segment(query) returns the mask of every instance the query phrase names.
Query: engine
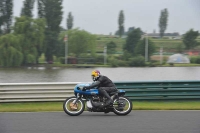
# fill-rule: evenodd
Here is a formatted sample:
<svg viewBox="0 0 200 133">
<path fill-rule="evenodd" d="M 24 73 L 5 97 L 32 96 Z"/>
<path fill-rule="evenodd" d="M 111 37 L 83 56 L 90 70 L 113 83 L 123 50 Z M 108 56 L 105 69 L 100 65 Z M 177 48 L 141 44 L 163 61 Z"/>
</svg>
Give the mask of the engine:
<svg viewBox="0 0 200 133">
<path fill-rule="evenodd" d="M 92 101 L 95 102 L 100 102 L 100 97 L 98 96 L 92 96 Z"/>
<path fill-rule="evenodd" d="M 95 103 L 100 103 L 101 99 L 99 96 L 93 96 L 90 98 L 92 99 L 86 102 L 87 109 L 88 111 L 92 111 L 96 109 L 95 108 L 93 105 Z"/>
</svg>

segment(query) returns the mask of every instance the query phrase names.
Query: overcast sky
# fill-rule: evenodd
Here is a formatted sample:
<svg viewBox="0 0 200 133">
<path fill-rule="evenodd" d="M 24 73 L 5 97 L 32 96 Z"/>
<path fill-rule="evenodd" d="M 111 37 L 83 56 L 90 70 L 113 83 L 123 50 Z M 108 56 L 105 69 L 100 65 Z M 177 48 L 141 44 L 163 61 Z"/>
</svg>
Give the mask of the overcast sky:
<svg viewBox="0 0 200 133">
<path fill-rule="evenodd" d="M 140 27 L 144 31 L 149 32 L 147 33 L 152 33 L 154 29 L 158 32 L 159 30 L 158 23 L 160 15 L 160 11 L 165 8 L 167 8 L 169 13 L 168 24 L 166 32 L 175 32 L 184 33 L 192 28 L 196 30 L 200 31 L 200 0 L 63 0 L 63 20 L 61 24 L 66 29 L 66 19 L 69 12 L 71 12 L 74 17 L 74 24 L 73 28 L 78 27 L 87 31 L 94 34 L 109 34 L 112 33 L 113 35 L 118 28 L 118 18 L 120 10 L 123 10 L 125 18 L 124 22 L 125 30 L 126 30 L 130 27 Z M 24 0 L 14 0 L 14 16 L 19 16 L 20 14 L 23 3 Z M 37 17 L 37 9 L 35 5 L 34 13 L 34 17 Z"/>
</svg>

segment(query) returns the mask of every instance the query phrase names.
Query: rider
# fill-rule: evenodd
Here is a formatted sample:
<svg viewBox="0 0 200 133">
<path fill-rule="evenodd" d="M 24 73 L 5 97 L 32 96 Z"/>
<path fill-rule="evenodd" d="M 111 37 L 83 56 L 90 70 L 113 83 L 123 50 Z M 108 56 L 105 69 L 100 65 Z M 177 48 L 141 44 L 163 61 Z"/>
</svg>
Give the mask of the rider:
<svg viewBox="0 0 200 133">
<path fill-rule="evenodd" d="M 113 101 L 109 95 L 108 93 L 115 92 L 117 92 L 117 88 L 116 88 L 114 83 L 106 76 L 100 74 L 100 71 L 96 70 L 93 70 L 91 74 L 92 78 L 94 82 L 94 83 L 89 86 L 85 86 L 84 89 L 85 90 L 90 89 L 96 87 L 98 88 L 100 94 L 106 97 L 107 99 L 107 100 L 104 106 L 107 106 L 113 103 Z"/>
</svg>

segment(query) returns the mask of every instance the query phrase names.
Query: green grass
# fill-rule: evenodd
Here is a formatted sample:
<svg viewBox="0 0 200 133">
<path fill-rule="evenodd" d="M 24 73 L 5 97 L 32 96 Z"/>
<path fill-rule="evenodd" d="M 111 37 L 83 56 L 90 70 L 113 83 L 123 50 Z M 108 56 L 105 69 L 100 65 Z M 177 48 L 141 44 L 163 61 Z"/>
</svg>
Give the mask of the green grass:
<svg viewBox="0 0 200 133">
<path fill-rule="evenodd" d="M 133 103 L 133 110 L 200 110 L 200 101 L 186 101 L 174 102 L 176 101 L 170 102 L 172 101 L 164 102 L 166 101 L 158 102 L 152 102 L 154 101 L 149 102 L 145 101 L 141 101 L 141 102 L 136 101 L 134 102 Z M 33 102 L 31 103 L 0 103 L 0 112 L 34 112 L 51 111 L 63 111 L 62 106 L 63 103 L 61 102 Z"/>
<path fill-rule="evenodd" d="M 97 40 L 97 46 L 96 47 L 97 51 L 103 51 L 104 50 L 104 46 L 108 43 L 112 41 L 115 42 L 116 46 L 117 44 L 116 51 L 118 52 L 122 52 L 123 50 L 123 46 L 125 43 L 125 39 L 121 38 L 102 38 L 99 40 Z"/>
<path fill-rule="evenodd" d="M 156 39 L 150 38 L 150 39 L 155 45 L 158 52 L 160 48 L 160 47 L 164 47 L 162 48 L 166 51 L 165 52 L 173 51 L 171 50 L 176 50 L 179 45 L 184 43 L 182 41 L 182 40 L 166 39 Z M 110 38 L 108 35 L 107 37 L 99 36 L 97 40 L 97 50 L 99 51 L 103 51 L 105 44 L 109 43 L 111 41 L 115 42 L 117 46 L 116 51 L 120 53 L 124 50 L 122 49 L 124 44 L 125 44 L 126 40 L 126 38 Z M 200 39 L 197 39 L 198 42 L 200 42 Z"/>
<path fill-rule="evenodd" d="M 33 102 L 31 103 L 0 103 L 0 112 L 33 112 L 48 111 L 61 111 L 62 109 L 62 103 L 60 102 Z"/>
<path fill-rule="evenodd" d="M 184 64 L 174 64 L 173 67 L 194 67 L 198 66 L 199 68 L 200 64 L 186 64 L 182 63 Z M 165 67 L 171 67 L 171 65 L 169 64 L 166 64 L 161 66 Z"/>
<path fill-rule="evenodd" d="M 60 62 L 56 62 L 53 64 L 47 64 L 50 65 L 52 67 L 68 67 L 71 68 L 69 67 L 75 68 L 73 67 L 81 68 L 85 68 L 98 67 L 111 67 L 109 65 L 105 65 L 91 64 L 61 64 Z"/>
<path fill-rule="evenodd" d="M 162 101 L 164 102 L 133 102 L 133 109 L 136 110 L 200 110 L 200 101 L 188 101 L 172 102 L 170 101 L 166 102 Z"/>
</svg>

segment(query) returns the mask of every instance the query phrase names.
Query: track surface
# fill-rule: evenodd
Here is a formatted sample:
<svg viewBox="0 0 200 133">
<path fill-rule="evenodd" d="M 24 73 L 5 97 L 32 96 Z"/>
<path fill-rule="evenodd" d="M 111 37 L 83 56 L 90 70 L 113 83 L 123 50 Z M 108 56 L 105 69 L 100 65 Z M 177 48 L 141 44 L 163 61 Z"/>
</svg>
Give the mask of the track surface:
<svg viewBox="0 0 200 133">
<path fill-rule="evenodd" d="M 0 113 L 0 133 L 200 133 L 200 111 L 132 111 L 129 115 L 125 116 L 117 116 L 113 113 L 106 114 L 102 113 L 98 113 L 84 112 L 79 116 L 72 117 L 67 115 L 63 112 L 50 112 L 28 113 Z"/>
</svg>

